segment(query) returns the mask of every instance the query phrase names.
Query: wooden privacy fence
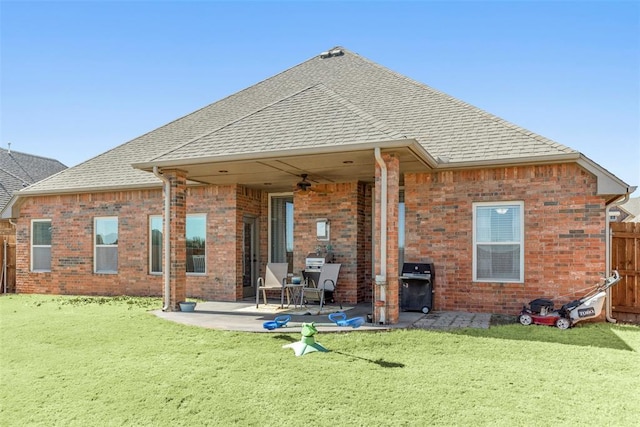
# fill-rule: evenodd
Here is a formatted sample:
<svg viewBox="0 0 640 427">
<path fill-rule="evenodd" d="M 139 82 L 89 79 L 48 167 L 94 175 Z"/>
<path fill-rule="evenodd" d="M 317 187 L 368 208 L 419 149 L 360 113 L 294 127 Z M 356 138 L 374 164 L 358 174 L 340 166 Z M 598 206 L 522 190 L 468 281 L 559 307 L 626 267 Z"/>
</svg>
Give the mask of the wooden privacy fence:
<svg viewBox="0 0 640 427">
<path fill-rule="evenodd" d="M 6 284 L 6 292 L 10 293 L 15 292 L 15 276 L 16 254 L 15 230 L 12 228 L 2 228 L 0 225 L 0 293 L 5 292 L 5 282 Z M 3 269 L 4 265 L 6 259 L 6 268 Z"/>
<path fill-rule="evenodd" d="M 611 265 L 613 269 L 618 270 L 622 278 L 618 284 L 612 287 L 611 293 L 612 311 L 613 317 L 619 321 L 640 324 L 640 223 L 611 223 L 612 236 L 611 257 Z"/>
</svg>

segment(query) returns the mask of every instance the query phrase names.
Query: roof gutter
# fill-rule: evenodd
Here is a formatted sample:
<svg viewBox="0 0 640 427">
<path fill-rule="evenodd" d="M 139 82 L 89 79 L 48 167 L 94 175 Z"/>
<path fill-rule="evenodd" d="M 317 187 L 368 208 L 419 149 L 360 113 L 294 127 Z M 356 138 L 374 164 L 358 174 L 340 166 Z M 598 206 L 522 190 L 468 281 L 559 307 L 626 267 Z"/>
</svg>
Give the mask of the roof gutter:
<svg viewBox="0 0 640 427">
<path fill-rule="evenodd" d="M 163 236 L 164 256 L 163 269 L 164 291 L 164 304 L 162 310 L 167 312 L 170 308 L 170 293 L 171 289 L 170 282 L 170 265 L 171 261 L 170 252 L 170 202 L 171 198 L 170 193 L 170 182 L 159 170 L 157 166 L 153 166 L 153 174 L 162 181 L 164 185 L 164 206 L 163 223 L 164 231 Z"/>
</svg>

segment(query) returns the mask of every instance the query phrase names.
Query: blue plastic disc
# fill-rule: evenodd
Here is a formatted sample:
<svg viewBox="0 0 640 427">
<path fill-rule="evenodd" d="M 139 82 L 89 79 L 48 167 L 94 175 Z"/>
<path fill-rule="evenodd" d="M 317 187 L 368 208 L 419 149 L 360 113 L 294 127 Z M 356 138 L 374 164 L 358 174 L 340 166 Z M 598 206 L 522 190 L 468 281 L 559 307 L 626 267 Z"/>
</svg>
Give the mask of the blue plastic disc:
<svg viewBox="0 0 640 427">
<path fill-rule="evenodd" d="M 279 327 L 277 322 L 273 321 L 268 321 L 263 323 L 263 327 L 266 329 L 271 330 L 275 329 Z"/>
</svg>

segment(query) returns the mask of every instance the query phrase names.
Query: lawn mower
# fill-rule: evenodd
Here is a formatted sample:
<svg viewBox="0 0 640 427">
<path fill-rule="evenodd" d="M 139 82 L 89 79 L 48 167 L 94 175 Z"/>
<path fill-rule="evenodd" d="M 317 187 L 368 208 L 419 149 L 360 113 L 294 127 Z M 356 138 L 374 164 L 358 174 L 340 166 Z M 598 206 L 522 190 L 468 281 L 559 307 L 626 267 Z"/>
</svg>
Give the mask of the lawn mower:
<svg viewBox="0 0 640 427">
<path fill-rule="evenodd" d="M 554 326 L 554 325 L 560 329 L 567 329 L 579 322 L 588 319 L 598 317 L 601 313 L 606 294 L 606 290 L 620 281 L 620 277 L 617 271 L 614 271 L 612 276 L 604 279 L 604 283 L 597 285 L 583 297 L 565 304 L 559 309 L 554 309 L 554 304 L 552 300 L 543 298 L 536 299 L 529 302 L 529 306 L 524 305 L 518 317 L 518 321 L 523 325 L 527 326 L 532 324 Z"/>
</svg>

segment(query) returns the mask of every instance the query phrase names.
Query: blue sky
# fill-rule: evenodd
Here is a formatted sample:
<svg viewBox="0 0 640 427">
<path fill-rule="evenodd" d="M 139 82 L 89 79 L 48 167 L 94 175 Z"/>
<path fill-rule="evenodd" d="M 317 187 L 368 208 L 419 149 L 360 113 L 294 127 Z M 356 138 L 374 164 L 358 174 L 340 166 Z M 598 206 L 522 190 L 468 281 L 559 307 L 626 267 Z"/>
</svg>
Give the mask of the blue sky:
<svg viewBox="0 0 640 427">
<path fill-rule="evenodd" d="M 55 158 L 71 167 L 206 105 L 300 63 L 338 44 L 382 65 L 583 153 L 629 184 L 640 185 L 640 1 L 572 1 L 568 2 L 480 1 L 449 2 L 321 1 L 279 2 L 242 1 L 230 2 L 200 1 L 0 1 L 1 95 L 0 147 L 6 148 L 10 141 L 13 150 Z"/>
</svg>

